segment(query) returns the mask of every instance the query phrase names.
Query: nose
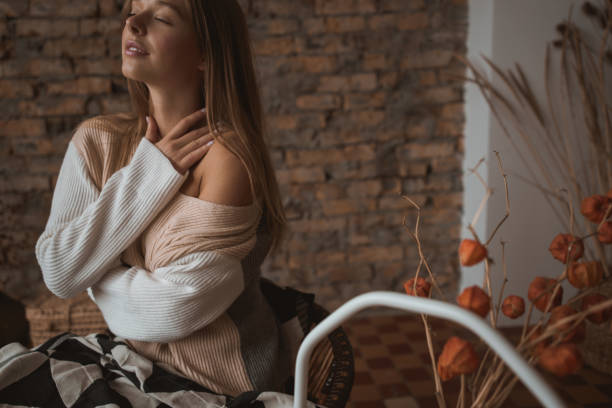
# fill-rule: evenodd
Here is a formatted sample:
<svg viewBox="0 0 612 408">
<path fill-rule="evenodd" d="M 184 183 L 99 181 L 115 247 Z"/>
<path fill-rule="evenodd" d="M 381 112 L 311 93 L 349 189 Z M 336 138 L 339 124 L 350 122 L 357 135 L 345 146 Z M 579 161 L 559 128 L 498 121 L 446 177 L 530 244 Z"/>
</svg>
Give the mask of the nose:
<svg viewBox="0 0 612 408">
<path fill-rule="evenodd" d="M 136 33 L 143 34 L 145 31 L 145 27 L 142 21 L 141 20 L 141 16 L 142 15 L 139 14 L 131 16 L 126 20 L 126 24 L 131 32 Z"/>
</svg>

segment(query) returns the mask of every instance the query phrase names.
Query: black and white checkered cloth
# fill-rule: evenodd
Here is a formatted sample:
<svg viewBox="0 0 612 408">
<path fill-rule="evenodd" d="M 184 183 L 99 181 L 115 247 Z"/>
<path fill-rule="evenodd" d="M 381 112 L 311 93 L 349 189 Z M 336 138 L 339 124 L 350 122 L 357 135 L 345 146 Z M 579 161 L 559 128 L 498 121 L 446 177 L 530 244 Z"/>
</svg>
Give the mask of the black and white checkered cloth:
<svg viewBox="0 0 612 408">
<path fill-rule="evenodd" d="M 154 363 L 135 352 L 120 337 L 97 333 L 81 336 L 70 333 L 63 333 L 32 349 L 28 349 L 16 341 L 0 348 L 0 407 L 37 407 L 144 407 L 225 407 L 230 408 L 247 407 L 252 408 L 293 407 L 292 395 L 276 392 L 246 392 L 234 397 L 218 394 L 178 374 L 171 368 Z M 321 407 L 307 401 L 307 408 Z"/>
</svg>

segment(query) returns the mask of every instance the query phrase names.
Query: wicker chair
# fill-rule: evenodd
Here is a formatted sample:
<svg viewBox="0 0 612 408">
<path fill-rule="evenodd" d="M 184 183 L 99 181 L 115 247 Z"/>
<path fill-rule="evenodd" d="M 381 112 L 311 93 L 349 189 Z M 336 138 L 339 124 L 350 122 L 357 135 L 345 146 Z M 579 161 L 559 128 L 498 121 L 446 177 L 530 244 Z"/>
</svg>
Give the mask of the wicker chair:
<svg viewBox="0 0 612 408">
<path fill-rule="evenodd" d="M 308 375 L 308 400 L 328 408 L 341 408 L 345 406 L 351 391 L 354 375 L 354 364 L 352 348 L 347 336 L 340 326 L 323 341 L 318 344 L 311 356 Z M 37 346 L 53 336 L 69 331 L 82 336 L 96 332 L 107 332 L 108 328 L 96 304 L 84 293 L 74 298 L 64 300 L 48 293 L 26 306 L 26 317 L 29 323 L 31 340 L 29 347 Z M 315 296 L 290 289 L 292 292 L 299 294 L 296 298 L 296 308 L 301 324 L 309 328 L 307 332 L 329 315 L 328 311 L 318 304 L 307 301 Z M 262 289 L 277 291 L 285 291 L 268 279 L 262 278 Z M 293 383 L 289 383 L 286 392 L 293 395 Z"/>
</svg>

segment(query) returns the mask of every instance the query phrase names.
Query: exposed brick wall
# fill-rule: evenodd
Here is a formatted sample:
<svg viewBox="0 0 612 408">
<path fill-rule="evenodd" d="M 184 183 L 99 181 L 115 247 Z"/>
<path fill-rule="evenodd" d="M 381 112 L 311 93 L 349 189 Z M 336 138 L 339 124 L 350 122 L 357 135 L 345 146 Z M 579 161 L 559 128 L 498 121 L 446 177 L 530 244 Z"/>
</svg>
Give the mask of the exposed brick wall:
<svg viewBox="0 0 612 408">
<path fill-rule="evenodd" d="M 464 53 L 467 24 L 466 0 L 240 0 L 248 18 L 270 133 L 267 135 L 291 229 L 279 255 L 265 259 L 263 274 L 282 284 L 315 293 L 319 302 L 331 310 L 361 292 L 376 290 L 402 291 L 402 283 L 417 269 L 418 253 L 402 222 L 410 206 L 399 194 L 407 194 L 423 205 L 421 237 L 431 266 L 442 275 L 443 289 L 454 296 L 460 271 L 454 258 L 459 240 L 462 195 L 461 162 L 463 155 L 463 85 L 447 74 L 462 74 L 461 64 L 452 57 L 453 52 Z M 122 72 L 116 0 L 13 0 L 0 2 L 0 37 L 0 173 L 0 277 L 6 279 L 7 291 L 17 299 L 28 295 L 42 282 L 33 247 L 48 217 L 53 188 L 70 133 L 83 117 L 130 109 Z"/>
</svg>

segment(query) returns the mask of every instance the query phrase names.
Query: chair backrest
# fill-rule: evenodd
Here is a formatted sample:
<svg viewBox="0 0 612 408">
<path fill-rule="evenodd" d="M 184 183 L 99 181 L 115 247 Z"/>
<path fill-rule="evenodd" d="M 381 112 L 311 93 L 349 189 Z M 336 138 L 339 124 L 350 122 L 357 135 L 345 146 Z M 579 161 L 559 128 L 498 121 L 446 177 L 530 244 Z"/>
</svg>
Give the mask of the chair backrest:
<svg viewBox="0 0 612 408">
<path fill-rule="evenodd" d="M 350 395 L 354 379 L 354 361 L 352 347 L 348 337 L 342 327 L 338 327 L 316 346 L 311 356 L 308 375 L 308 400 L 325 406 L 329 408 L 343 408 L 346 404 Z M 310 312 L 311 329 L 329 315 L 328 311 L 318 304 L 313 303 Z"/>
</svg>

